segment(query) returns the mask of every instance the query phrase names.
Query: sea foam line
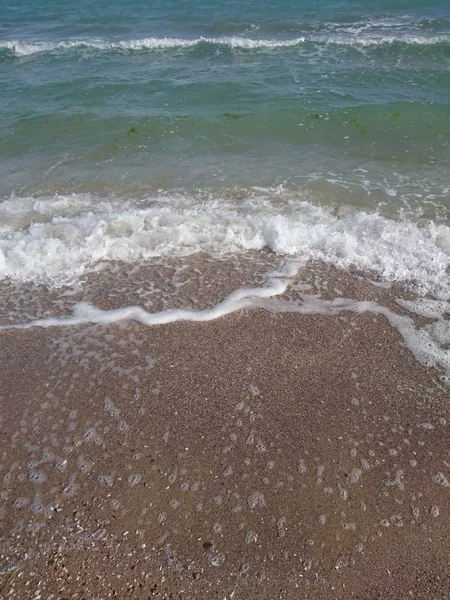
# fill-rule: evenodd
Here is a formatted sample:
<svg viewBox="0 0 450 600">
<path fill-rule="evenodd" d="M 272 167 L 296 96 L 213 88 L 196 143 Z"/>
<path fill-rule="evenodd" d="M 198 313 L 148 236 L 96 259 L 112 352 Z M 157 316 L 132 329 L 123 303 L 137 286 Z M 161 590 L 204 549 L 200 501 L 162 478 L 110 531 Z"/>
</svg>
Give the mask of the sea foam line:
<svg viewBox="0 0 450 600">
<path fill-rule="evenodd" d="M 73 49 L 90 49 L 104 51 L 132 51 L 166 49 L 187 48 L 201 44 L 222 45 L 232 48 L 253 49 L 266 49 L 296 46 L 306 40 L 302 37 L 289 40 L 252 39 L 236 36 L 214 38 L 202 37 L 194 39 L 171 38 L 167 37 L 161 38 L 152 37 L 133 40 L 110 41 L 94 39 L 90 40 L 71 40 L 55 42 L 42 42 L 8 41 L 0 42 L 0 48 L 11 51 L 18 56 L 26 56 L 38 53 L 57 51 L 65 51 Z"/>
<path fill-rule="evenodd" d="M 75 304 L 72 309 L 72 315 L 64 317 L 49 317 L 15 325 L 0 326 L 0 330 L 19 329 L 29 329 L 35 327 L 54 327 L 83 325 L 88 323 L 106 325 L 125 320 L 133 320 L 147 326 L 163 325 L 181 321 L 204 322 L 211 321 L 254 305 L 255 301 L 280 295 L 285 292 L 292 277 L 297 274 L 304 261 L 294 260 L 288 260 L 281 271 L 268 274 L 268 286 L 255 288 L 241 288 L 233 291 L 221 301 L 212 307 L 204 310 L 184 309 L 168 309 L 155 313 L 150 313 L 141 307 L 137 306 L 130 306 L 117 309 L 103 310 L 88 302 L 80 302 Z"/>
<path fill-rule="evenodd" d="M 408 302 L 398 301 L 403 307 L 417 314 L 433 314 L 435 322 L 418 328 L 413 319 L 407 315 L 401 315 L 373 301 L 361 301 L 340 297 L 330 300 L 325 300 L 313 295 L 303 294 L 295 301 L 278 298 L 289 288 L 290 279 L 300 268 L 302 263 L 298 261 L 288 262 L 285 270 L 277 275 L 273 274 L 268 287 L 252 288 L 242 288 L 234 291 L 223 300 L 212 307 L 204 310 L 184 309 L 169 309 L 151 314 L 138 305 L 109 310 L 103 310 L 89 303 L 81 302 L 73 306 L 72 315 L 63 317 L 49 317 L 19 324 L 2 326 L 2 330 L 78 326 L 90 324 L 109 325 L 123 321 L 132 320 L 147 326 L 163 325 L 179 322 L 191 322 L 202 323 L 212 321 L 243 309 L 258 308 L 279 313 L 287 312 L 305 315 L 324 315 L 333 316 L 342 312 L 371 313 L 386 318 L 390 325 L 398 332 L 406 346 L 417 361 L 428 367 L 434 367 L 444 372 L 440 380 L 450 383 L 450 349 L 446 348 L 450 340 L 450 328 L 444 327 L 447 323 L 443 316 L 449 304 L 428 299 Z"/>
<path fill-rule="evenodd" d="M 0 42 L 0 49 L 8 51 L 18 57 L 23 57 L 41 53 L 58 51 L 62 52 L 80 49 L 102 51 L 117 51 L 128 52 L 150 50 L 188 48 L 203 44 L 225 46 L 232 49 L 257 50 L 284 48 L 291 48 L 307 42 L 318 44 L 358 46 L 365 47 L 396 44 L 430 46 L 450 43 L 450 36 L 446 35 L 426 36 L 412 35 L 384 36 L 338 35 L 319 35 L 303 36 L 288 40 L 272 39 L 255 39 L 238 36 L 204 37 L 189 39 L 164 37 L 160 38 L 153 37 L 131 40 L 112 41 L 97 39 L 64 40 L 56 42 L 37 41 L 33 42 L 14 40 Z"/>
</svg>

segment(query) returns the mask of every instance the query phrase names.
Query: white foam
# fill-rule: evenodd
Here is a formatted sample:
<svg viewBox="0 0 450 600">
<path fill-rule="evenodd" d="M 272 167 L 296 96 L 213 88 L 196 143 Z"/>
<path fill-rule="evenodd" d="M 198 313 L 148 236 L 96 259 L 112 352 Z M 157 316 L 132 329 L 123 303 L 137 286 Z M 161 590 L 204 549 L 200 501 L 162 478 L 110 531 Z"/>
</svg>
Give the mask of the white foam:
<svg viewBox="0 0 450 600">
<path fill-rule="evenodd" d="M 18 57 L 24 57 L 49 52 L 65 52 L 74 50 L 132 52 L 195 47 L 201 44 L 220 45 L 235 49 L 255 50 L 290 48 L 309 42 L 319 44 L 331 44 L 355 46 L 371 46 L 388 45 L 399 43 L 410 45 L 436 45 L 450 43 L 450 35 L 411 35 L 400 32 L 396 35 L 364 35 L 363 31 L 368 27 L 362 27 L 348 28 L 347 32 L 325 35 L 317 34 L 289 39 L 256 39 L 239 36 L 205 37 L 201 36 L 193 39 L 162 37 L 154 37 L 126 40 L 84 39 L 78 39 L 55 41 L 36 41 L 12 40 L 0 42 L 0 49 L 6 50 Z"/>
<path fill-rule="evenodd" d="M 136 51 L 166 49 L 187 48 L 202 44 L 224 45 L 231 48 L 254 49 L 266 49 L 296 46 L 304 41 L 304 37 L 286 40 L 266 39 L 254 39 L 237 36 L 225 36 L 216 38 L 201 37 L 193 39 L 173 38 L 167 37 L 157 38 L 153 37 L 131 40 L 110 41 L 99 39 L 88 39 L 68 40 L 56 42 L 46 42 L 42 41 L 28 42 L 16 40 L 0 42 L 0 48 L 8 50 L 17 56 L 22 57 L 40 53 L 57 51 L 62 52 L 77 49 L 82 49 L 102 51 Z"/>
<path fill-rule="evenodd" d="M 427 36 L 425 35 L 408 35 L 401 34 L 397 35 L 370 35 L 372 36 L 357 35 L 349 36 L 337 35 L 317 37 L 315 41 L 322 42 L 328 44 L 365 47 L 390 45 L 395 44 L 401 44 L 417 46 L 431 46 L 450 43 L 450 36 L 446 35 Z"/>
<path fill-rule="evenodd" d="M 256 298 L 261 299 L 282 294 L 288 287 L 288 279 L 273 277 L 269 286 L 260 288 L 242 288 L 234 291 L 222 301 L 211 308 L 203 310 L 181 309 L 169 309 L 156 313 L 150 313 L 138 306 L 132 306 L 111 310 L 102 310 L 87 302 L 81 302 L 74 305 L 72 315 L 65 317 L 52 317 L 35 320 L 15 326 L 5 326 L 0 329 L 8 329 L 12 328 L 25 329 L 36 327 L 47 327 L 74 326 L 89 323 L 93 323 L 105 325 L 114 323 L 124 320 L 133 320 L 148 326 L 168 324 L 180 321 L 207 322 L 211 321 L 239 310 L 253 306 Z M 96 432 L 92 429 L 85 433 L 85 439 L 90 440 Z"/>
<path fill-rule="evenodd" d="M 268 247 L 275 253 L 305 260 L 320 260 L 340 268 L 354 267 L 376 273 L 385 281 L 410 283 L 418 293 L 429 293 L 442 300 L 450 298 L 450 283 L 447 271 L 450 261 L 450 229 L 447 225 L 430 222 L 417 223 L 407 220 L 388 219 L 378 214 L 355 211 L 348 215 L 295 198 L 269 195 L 250 196 L 240 201 L 223 198 L 208 199 L 179 195 L 124 200 L 96 197 L 88 193 L 63 196 L 13 198 L 0 204 L 0 277 L 22 282 L 28 281 L 53 286 L 73 283 L 82 275 L 93 270 L 99 262 L 116 260 L 133 263 L 157 257 L 180 257 L 203 251 L 219 256 Z"/>
<path fill-rule="evenodd" d="M 436 300 L 428 298 L 419 298 L 412 301 L 408 301 L 400 299 L 397 300 L 397 303 L 409 311 L 427 318 L 440 318 L 444 313 L 449 311 L 450 308 L 448 302 Z"/>
</svg>

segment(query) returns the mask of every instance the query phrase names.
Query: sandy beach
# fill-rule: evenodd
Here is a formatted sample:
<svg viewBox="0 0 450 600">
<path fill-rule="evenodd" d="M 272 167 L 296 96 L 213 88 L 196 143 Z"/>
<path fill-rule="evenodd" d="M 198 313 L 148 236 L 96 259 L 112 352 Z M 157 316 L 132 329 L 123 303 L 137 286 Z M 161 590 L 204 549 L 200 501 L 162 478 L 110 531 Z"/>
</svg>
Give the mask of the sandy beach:
<svg viewBox="0 0 450 600">
<path fill-rule="evenodd" d="M 111 326 L 89 325 L 1 332 L 1 496 L 2 500 L 0 596 L 4 598 L 89 599 L 117 598 L 360 599 L 449 598 L 450 576 L 448 571 L 450 470 L 449 395 L 436 370 L 418 364 L 384 316 L 343 311 L 337 315 L 302 315 L 254 309 L 240 311 L 208 323 L 180 323 L 150 327 L 126 320 Z M 387 306 L 392 292 L 347 274 L 310 269 L 302 279 L 315 281 L 313 292 L 325 299 L 338 284 L 344 294 L 352 290 L 354 298 L 382 298 Z M 298 295 L 293 285 L 285 297 Z"/>
</svg>

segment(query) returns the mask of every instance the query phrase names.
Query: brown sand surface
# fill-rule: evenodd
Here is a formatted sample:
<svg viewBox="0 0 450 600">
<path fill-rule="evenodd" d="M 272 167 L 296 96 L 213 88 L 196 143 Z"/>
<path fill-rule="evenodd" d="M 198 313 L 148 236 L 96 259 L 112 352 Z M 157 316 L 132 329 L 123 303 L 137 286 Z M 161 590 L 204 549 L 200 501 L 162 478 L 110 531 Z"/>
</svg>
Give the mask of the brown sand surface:
<svg viewBox="0 0 450 600">
<path fill-rule="evenodd" d="M 118 598 L 225 599 L 450 599 L 450 418 L 448 389 L 439 382 L 436 372 L 417 363 L 382 316 L 344 312 L 337 316 L 277 314 L 258 309 L 239 312 L 209 323 L 187 323 L 150 327 L 129 322 L 107 327 L 93 326 L 1 332 L 1 495 L 0 598 L 90 599 Z"/>
</svg>

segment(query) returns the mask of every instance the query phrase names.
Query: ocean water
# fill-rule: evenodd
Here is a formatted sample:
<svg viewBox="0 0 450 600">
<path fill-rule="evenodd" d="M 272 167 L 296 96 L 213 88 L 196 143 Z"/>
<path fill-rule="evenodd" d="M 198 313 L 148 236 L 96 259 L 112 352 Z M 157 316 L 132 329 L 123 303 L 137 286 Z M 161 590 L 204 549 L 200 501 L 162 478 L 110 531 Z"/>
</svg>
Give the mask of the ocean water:
<svg viewBox="0 0 450 600">
<path fill-rule="evenodd" d="M 450 5 L 445 0 L 377 0 L 371 3 L 345 0 L 246 2 L 134 0 L 63 3 L 49 0 L 0 2 L 0 171 L 0 276 L 4 281 L 37 283 L 52 287 L 73 284 L 106 260 L 134 264 L 162 257 L 181 257 L 201 251 L 219 257 L 258 249 L 301 260 L 320 260 L 341 268 L 354 267 L 374 273 L 383 280 L 404 282 L 417 292 L 446 300 L 450 297 L 449 267 L 450 249 Z"/>
</svg>

